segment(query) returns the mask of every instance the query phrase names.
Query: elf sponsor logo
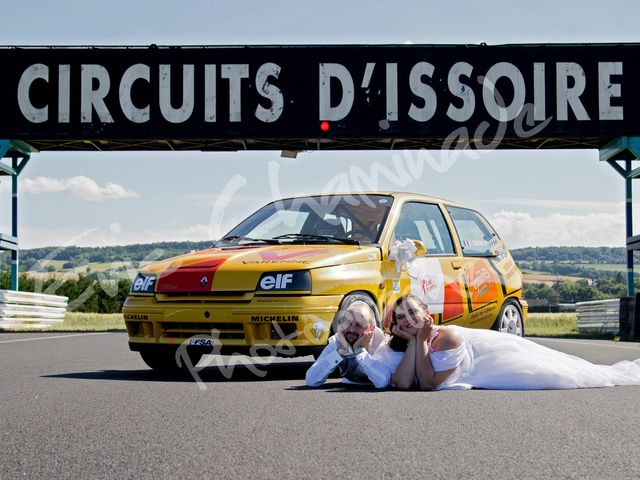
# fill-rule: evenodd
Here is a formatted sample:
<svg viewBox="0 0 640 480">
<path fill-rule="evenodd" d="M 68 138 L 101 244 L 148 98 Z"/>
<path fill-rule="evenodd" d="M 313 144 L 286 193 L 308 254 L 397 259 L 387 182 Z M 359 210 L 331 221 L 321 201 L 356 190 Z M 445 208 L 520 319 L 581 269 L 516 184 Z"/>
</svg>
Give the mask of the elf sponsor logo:
<svg viewBox="0 0 640 480">
<path fill-rule="evenodd" d="M 298 272 L 264 273 L 261 277 L 258 283 L 257 288 L 258 291 L 306 291 L 311 289 L 310 282 L 310 275 L 308 271 L 300 271 Z"/>
<path fill-rule="evenodd" d="M 260 281 L 260 288 L 264 290 L 279 289 L 287 289 L 293 282 L 293 273 L 284 274 L 268 275 L 263 277 Z"/>
<path fill-rule="evenodd" d="M 251 322 L 298 322 L 300 316 L 296 315 L 251 315 Z"/>
<path fill-rule="evenodd" d="M 139 293 L 149 293 L 153 292 L 156 279 L 155 275 L 148 275 L 138 274 L 132 285 L 132 292 Z"/>
</svg>

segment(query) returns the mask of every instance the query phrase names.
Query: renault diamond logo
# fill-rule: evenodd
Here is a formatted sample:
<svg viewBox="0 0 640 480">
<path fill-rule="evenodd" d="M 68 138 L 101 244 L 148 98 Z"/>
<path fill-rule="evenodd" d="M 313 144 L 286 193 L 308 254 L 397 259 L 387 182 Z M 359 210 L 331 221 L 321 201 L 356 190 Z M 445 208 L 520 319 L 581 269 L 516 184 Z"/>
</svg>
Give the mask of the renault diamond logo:
<svg viewBox="0 0 640 480">
<path fill-rule="evenodd" d="M 203 276 L 200 281 L 200 283 L 201 287 L 205 287 L 208 283 L 209 280 L 208 280 L 207 276 Z"/>
</svg>

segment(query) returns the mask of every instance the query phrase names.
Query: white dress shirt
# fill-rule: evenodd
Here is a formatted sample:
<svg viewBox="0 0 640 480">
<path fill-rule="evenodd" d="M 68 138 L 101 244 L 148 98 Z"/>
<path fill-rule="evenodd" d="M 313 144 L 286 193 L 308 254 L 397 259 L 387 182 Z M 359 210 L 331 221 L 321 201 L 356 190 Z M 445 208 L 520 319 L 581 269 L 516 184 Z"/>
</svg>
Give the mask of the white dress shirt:
<svg viewBox="0 0 640 480">
<path fill-rule="evenodd" d="M 393 371 L 389 366 L 388 357 L 391 351 L 388 345 L 389 338 L 384 334 L 380 328 L 376 328 L 369 347 L 355 356 L 360 373 L 364 374 L 375 387 L 379 389 L 386 388 L 390 384 Z M 306 384 L 310 387 L 321 386 L 344 359 L 338 352 L 338 344 L 335 334 L 329 338 L 328 344 L 314 363 L 308 370 L 305 378 Z"/>
</svg>

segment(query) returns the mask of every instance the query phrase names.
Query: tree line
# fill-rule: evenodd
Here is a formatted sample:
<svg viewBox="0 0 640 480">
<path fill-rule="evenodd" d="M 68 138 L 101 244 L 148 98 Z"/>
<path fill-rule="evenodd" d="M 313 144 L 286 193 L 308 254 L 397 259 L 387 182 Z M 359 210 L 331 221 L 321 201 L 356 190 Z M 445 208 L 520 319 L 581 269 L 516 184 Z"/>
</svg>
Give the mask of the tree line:
<svg viewBox="0 0 640 480">
<path fill-rule="evenodd" d="M 65 247 L 49 247 L 19 250 L 19 257 L 22 270 L 37 271 L 54 271 L 58 270 L 50 261 L 63 261 L 63 269 L 73 269 L 81 268 L 90 263 L 105 263 L 140 262 L 148 259 L 151 252 L 155 252 L 153 260 L 173 257 L 187 253 L 193 250 L 200 250 L 210 247 L 213 242 L 206 241 L 204 242 L 160 242 L 149 244 L 136 244 L 120 246 L 88 247 L 69 246 Z M 0 256 L 0 268 L 4 270 L 10 267 L 10 252 L 3 252 Z"/>
</svg>

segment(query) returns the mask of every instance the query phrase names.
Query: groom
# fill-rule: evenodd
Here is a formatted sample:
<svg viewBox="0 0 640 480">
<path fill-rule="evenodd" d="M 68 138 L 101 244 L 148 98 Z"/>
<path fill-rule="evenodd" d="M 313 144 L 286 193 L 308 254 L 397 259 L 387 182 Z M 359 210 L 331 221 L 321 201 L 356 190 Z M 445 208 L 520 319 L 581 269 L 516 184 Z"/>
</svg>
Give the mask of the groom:
<svg viewBox="0 0 640 480">
<path fill-rule="evenodd" d="M 347 308 L 339 322 L 336 334 L 330 337 L 327 345 L 319 357 L 309 369 L 306 374 L 305 380 L 308 387 L 316 387 L 322 385 L 333 371 L 338 367 L 344 383 L 371 384 L 380 389 L 385 388 L 391 383 L 391 372 L 387 366 L 388 362 L 383 361 L 382 357 L 388 349 L 388 339 L 384 334 L 381 329 L 376 326 L 374 314 L 370 307 L 362 301 L 356 301 Z"/>
</svg>

